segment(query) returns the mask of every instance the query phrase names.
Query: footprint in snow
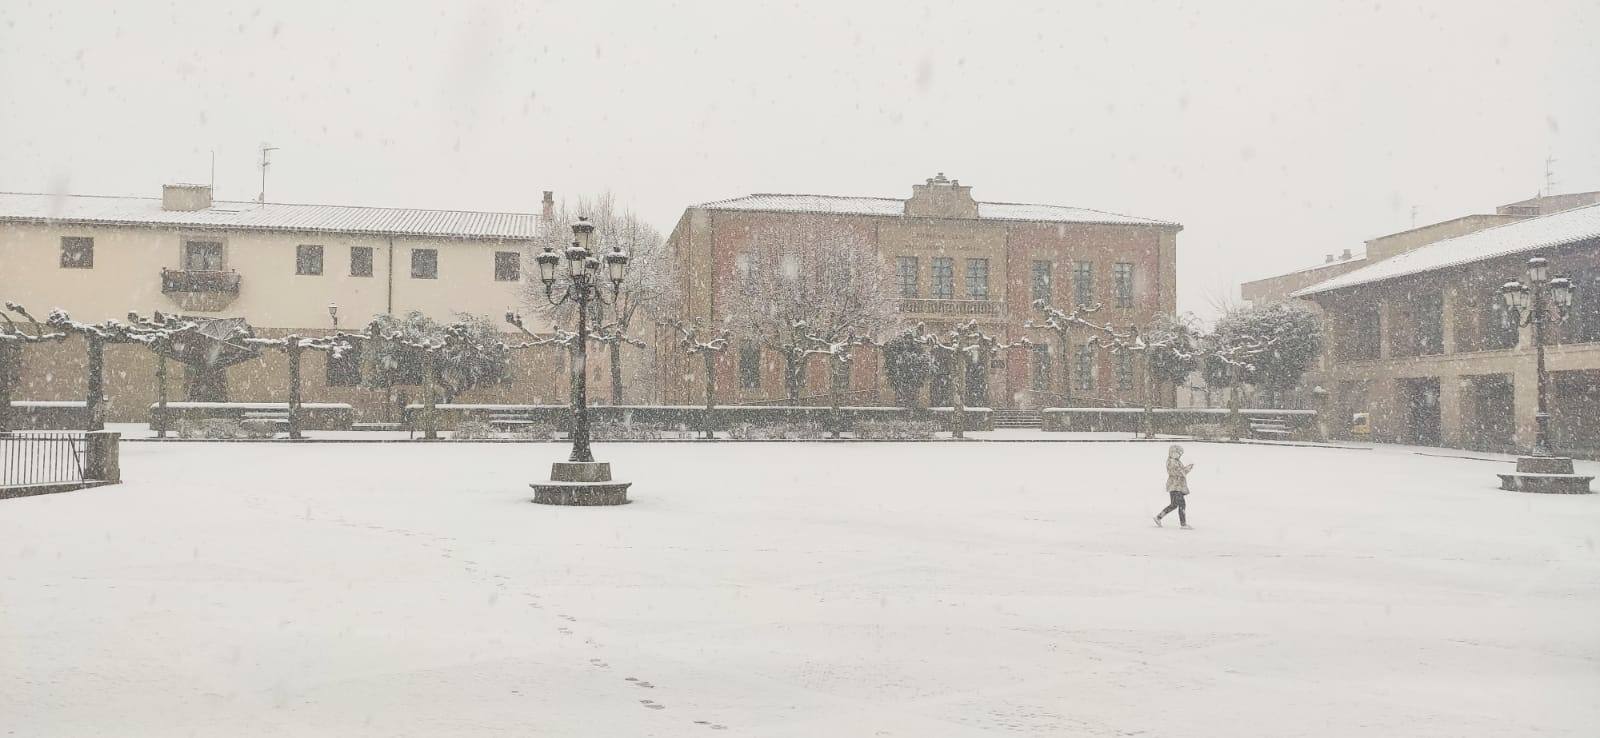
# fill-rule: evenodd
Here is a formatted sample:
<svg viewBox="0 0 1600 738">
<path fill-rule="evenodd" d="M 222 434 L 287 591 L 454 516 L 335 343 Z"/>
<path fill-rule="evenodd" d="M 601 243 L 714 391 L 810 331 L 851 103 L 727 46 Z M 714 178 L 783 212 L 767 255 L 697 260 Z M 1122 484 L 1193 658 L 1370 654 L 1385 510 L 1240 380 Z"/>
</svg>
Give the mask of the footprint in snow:
<svg viewBox="0 0 1600 738">
<path fill-rule="evenodd" d="M 644 707 L 655 710 L 661 710 L 666 708 L 666 706 L 655 702 L 651 700 L 646 699 L 639 701 Z"/>
</svg>

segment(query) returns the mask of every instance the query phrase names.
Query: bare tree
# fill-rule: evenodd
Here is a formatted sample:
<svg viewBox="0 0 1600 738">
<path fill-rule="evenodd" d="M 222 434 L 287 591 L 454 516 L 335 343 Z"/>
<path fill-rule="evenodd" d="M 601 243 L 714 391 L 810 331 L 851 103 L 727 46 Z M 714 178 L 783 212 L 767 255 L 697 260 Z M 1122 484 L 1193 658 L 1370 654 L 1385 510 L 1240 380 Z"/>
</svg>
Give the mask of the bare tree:
<svg viewBox="0 0 1600 738">
<path fill-rule="evenodd" d="M 784 357 L 785 387 L 789 403 L 798 404 L 810 356 L 833 353 L 827 346 L 857 338 L 875 338 L 892 326 L 895 319 L 893 300 L 885 290 L 886 274 L 874 247 L 853 233 L 831 226 L 825 218 L 804 218 L 753 235 L 751 251 L 733 256 L 739 273 L 724 287 L 718 299 L 733 329 Z"/>
<path fill-rule="evenodd" d="M 1101 304 L 1077 305 L 1069 312 L 1053 306 L 1043 299 L 1031 303 L 1044 315 L 1043 321 L 1037 322 L 1030 319 L 1024 323 L 1024 328 L 1049 331 L 1055 335 L 1059 348 L 1063 405 L 1070 406 L 1072 387 L 1071 335 L 1075 332 L 1084 328 L 1103 333 L 1110 331 L 1109 327 L 1094 323 L 1087 318 L 1100 310 Z"/>
<path fill-rule="evenodd" d="M 618 248 L 630 255 L 627 276 L 621 285 L 614 304 L 607 306 L 597 301 L 591 302 L 592 341 L 607 348 L 610 365 L 611 395 L 612 404 L 623 404 L 624 385 L 621 354 L 623 345 L 646 347 L 646 342 L 628 334 L 633 327 L 678 314 L 676 302 L 679 293 L 674 284 L 675 263 L 667 252 L 661 234 L 633 211 L 618 204 L 611 193 L 605 192 L 598 195 L 561 203 L 534 243 L 530 257 L 548 247 L 558 253 L 563 252 L 573 239 L 568 225 L 582 215 L 595 225 L 594 242 L 602 253 Z M 552 307 L 545 297 L 543 284 L 536 278 L 526 280 L 523 301 L 530 312 L 544 316 L 552 326 L 566 325 L 575 319 L 577 302 L 569 302 Z"/>
<path fill-rule="evenodd" d="M 980 367 L 987 367 L 990 361 L 1003 349 L 1029 345 L 1026 341 L 1004 344 L 979 330 L 976 320 L 970 320 L 942 336 L 929 332 L 923 324 L 919 323 L 916 330 L 917 341 L 927 346 L 934 357 L 947 359 L 946 365 L 954 367 L 955 383 L 952 402 L 953 413 L 951 430 L 953 438 L 960 439 L 965 437 L 965 417 L 968 367 L 974 364 Z"/>
<path fill-rule="evenodd" d="M 0 311 L 0 320 L 5 321 L 0 326 L 0 434 L 11 431 L 11 417 L 14 388 L 20 385 L 21 371 L 21 349 L 26 344 L 65 340 L 67 334 L 63 331 L 47 331 L 24 307 L 13 302 L 5 302 L 6 311 Z M 13 312 L 28 321 L 30 330 L 25 330 L 10 317 L 6 312 Z"/>
<path fill-rule="evenodd" d="M 46 317 L 46 324 L 63 333 L 83 335 L 87 351 L 87 388 L 86 405 L 88 430 L 103 430 L 105 421 L 104 362 L 104 347 L 109 344 L 138 344 L 160 353 L 170 346 L 174 336 L 199 331 L 195 322 L 158 314 L 154 320 L 144 320 L 134 313 L 129 314 L 130 323 L 108 320 L 96 324 L 77 322 L 65 311 L 56 308 Z"/>
<path fill-rule="evenodd" d="M 841 409 L 842 391 L 836 379 L 836 373 L 841 373 L 848 381 L 854 363 L 855 349 L 861 346 L 880 346 L 871 337 L 850 334 L 838 340 L 828 340 L 814 334 L 807 337 L 814 345 L 813 353 L 821 354 L 829 357 L 830 364 L 828 374 L 831 415 L 833 422 L 832 436 L 839 439 L 843 426 Z"/>
<path fill-rule="evenodd" d="M 713 438 L 712 421 L 715 405 L 716 384 L 715 379 L 716 359 L 728 349 L 731 333 L 727 330 L 722 331 L 710 341 L 700 341 L 698 337 L 699 328 L 691 326 L 686 326 L 677 320 L 667 321 L 678 330 L 681 344 L 686 352 L 691 355 L 699 354 L 704 362 L 705 392 L 705 409 L 702 420 L 703 437 L 708 440 Z"/>
<path fill-rule="evenodd" d="M 284 351 L 288 360 L 289 378 L 287 404 L 288 415 L 287 422 L 288 437 L 293 440 L 301 439 L 302 374 L 301 369 L 303 352 L 308 349 L 330 352 L 336 358 L 353 349 L 353 344 L 347 339 L 337 336 L 305 337 L 293 334 L 277 339 L 259 338 L 242 331 L 235 339 L 245 345 L 257 348 L 268 348 Z"/>
</svg>

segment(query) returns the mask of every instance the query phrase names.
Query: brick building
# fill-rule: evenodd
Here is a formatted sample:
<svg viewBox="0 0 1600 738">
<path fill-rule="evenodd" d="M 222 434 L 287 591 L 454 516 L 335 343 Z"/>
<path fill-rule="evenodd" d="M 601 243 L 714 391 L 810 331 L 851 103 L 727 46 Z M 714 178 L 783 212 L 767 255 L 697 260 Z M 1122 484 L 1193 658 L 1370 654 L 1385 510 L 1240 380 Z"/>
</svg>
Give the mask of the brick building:
<svg viewBox="0 0 1600 738">
<path fill-rule="evenodd" d="M 1041 332 L 1024 329 L 1025 321 L 1039 316 L 1030 303 L 1039 297 L 1060 305 L 1102 303 L 1097 320 L 1123 326 L 1146 324 L 1157 315 L 1175 312 L 1177 223 L 1066 206 L 976 201 L 970 187 L 940 175 L 913 186 L 910 198 L 783 194 L 757 194 L 688 207 L 668 239 L 668 251 L 678 263 L 685 317 L 702 325 L 721 325 L 718 287 L 736 279 L 739 256 L 766 234 L 797 225 L 848 232 L 880 255 L 905 325 L 921 322 L 939 330 L 975 318 L 986 332 L 1010 342 L 1028 336 L 1049 346 L 1009 350 L 987 369 L 985 403 L 999 408 L 1035 408 L 1053 405 L 1062 393 L 1059 348 Z M 1142 378 L 1137 362 L 1086 348 L 1079 336 L 1071 354 L 1074 401 L 1096 404 L 1135 403 Z M 782 363 L 770 352 L 743 342 L 718 367 L 719 402 L 760 403 L 783 399 Z M 663 389 L 666 402 L 691 403 L 701 401 L 700 361 L 685 361 L 667 335 L 657 345 L 667 370 Z M 893 401 L 876 354 L 857 361 L 847 389 L 851 404 L 887 404 Z M 820 361 L 813 364 L 802 396 L 815 402 L 828 393 L 830 382 Z"/>
</svg>

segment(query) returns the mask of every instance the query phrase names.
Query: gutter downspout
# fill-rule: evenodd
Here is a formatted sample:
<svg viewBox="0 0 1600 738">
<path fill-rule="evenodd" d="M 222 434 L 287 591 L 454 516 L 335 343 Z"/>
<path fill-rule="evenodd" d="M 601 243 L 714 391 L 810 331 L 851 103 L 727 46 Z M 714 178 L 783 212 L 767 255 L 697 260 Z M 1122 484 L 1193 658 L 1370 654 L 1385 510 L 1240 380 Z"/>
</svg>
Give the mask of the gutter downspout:
<svg viewBox="0 0 1600 738">
<path fill-rule="evenodd" d="M 393 316 L 394 279 L 394 274 L 393 270 L 394 262 L 394 242 L 392 236 L 388 238 L 387 269 L 387 282 L 386 315 Z"/>
</svg>

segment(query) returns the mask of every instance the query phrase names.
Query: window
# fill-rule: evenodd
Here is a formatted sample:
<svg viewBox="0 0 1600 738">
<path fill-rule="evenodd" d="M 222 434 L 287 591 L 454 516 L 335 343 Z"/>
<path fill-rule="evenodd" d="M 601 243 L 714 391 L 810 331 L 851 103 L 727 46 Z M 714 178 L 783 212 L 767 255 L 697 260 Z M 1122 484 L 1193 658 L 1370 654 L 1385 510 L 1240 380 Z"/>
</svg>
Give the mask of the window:
<svg viewBox="0 0 1600 738">
<path fill-rule="evenodd" d="M 1119 351 L 1117 355 L 1115 370 L 1115 377 L 1118 390 L 1124 392 L 1131 391 L 1134 387 L 1134 371 L 1133 354 L 1128 351 Z"/>
<path fill-rule="evenodd" d="M 1048 261 L 1032 261 L 1031 301 L 1041 301 L 1045 304 L 1050 304 L 1052 295 L 1052 264 Z"/>
<path fill-rule="evenodd" d="M 326 353 L 326 386 L 358 386 L 361 382 L 361 362 L 360 351 L 354 347 L 350 347 L 336 356 L 331 352 Z"/>
<path fill-rule="evenodd" d="M 1086 306 L 1094 304 L 1094 276 L 1092 262 L 1079 261 L 1074 264 L 1074 295 L 1075 305 Z"/>
<path fill-rule="evenodd" d="M 517 252 L 495 252 L 495 281 L 520 281 L 521 254 Z"/>
<path fill-rule="evenodd" d="M 971 258 L 966 261 L 966 280 L 967 292 L 969 299 L 980 300 L 987 300 L 989 296 L 989 259 Z"/>
<path fill-rule="evenodd" d="M 93 267 L 94 247 L 93 238 L 83 237 L 61 237 L 60 268 L 67 268 L 87 269 Z"/>
<path fill-rule="evenodd" d="M 901 256 L 896 258 L 896 271 L 899 293 L 902 298 L 918 298 L 919 288 L 918 258 L 913 256 Z"/>
<path fill-rule="evenodd" d="M 739 356 L 739 372 L 741 387 L 748 390 L 759 389 L 761 385 L 760 346 L 753 341 L 741 341 Z"/>
<path fill-rule="evenodd" d="M 1032 389 L 1036 391 L 1050 391 L 1050 379 L 1052 371 L 1051 364 L 1051 356 L 1048 344 L 1037 344 L 1032 347 L 1033 358 L 1032 367 Z"/>
<path fill-rule="evenodd" d="M 411 277 L 417 279 L 437 279 L 437 249 L 411 249 Z"/>
<path fill-rule="evenodd" d="M 1371 360 L 1380 357 L 1380 307 L 1371 301 L 1359 301 L 1336 313 L 1335 347 L 1338 358 L 1343 361 Z"/>
<path fill-rule="evenodd" d="M 371 277 L 373 273 L 373 249 L 369 247 L 350 247 L 350 275 L 357 277 Z"/>
<path fill-rule="evenodd" d="M 1093 345 L 1085 344 L 1078 347 L 1075 368 L 1076 389 L 1080 391 L 1090 391 L 1094 389 L 1095 383 L 1095 353 Z"/>
<path fill-rule="evenodd" d="M 1131 263 L 1118 262 L 1114 266 L 1114 279 L 1115 303 L 1117 308 L 1134 308 L 1133 285 L 1133 267 Z"/>
<path fill-rule="evenodd" d="M 935 299 L 954 299 L 953 276 L 953 259 L 948 257 L 935 257 L 931 259 L 932 277 L 932 292 L 931 297 Z"/>
<path fill-rule="evenodd" d="M 189 271 L 222 271 L 224 262 L 223 242 L 214 241 L 188 240 L 184 242 L 183 263 L 183 269 Z"/>
<path fill-rule="evenodd" d="M 297 247 L 296 264 L 296 275 L 320 276 L 323 272 L 323 245 L 308 245 L 302 244 Z"/>
</svg>

